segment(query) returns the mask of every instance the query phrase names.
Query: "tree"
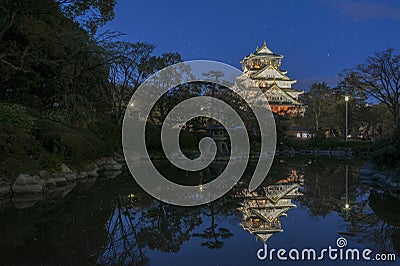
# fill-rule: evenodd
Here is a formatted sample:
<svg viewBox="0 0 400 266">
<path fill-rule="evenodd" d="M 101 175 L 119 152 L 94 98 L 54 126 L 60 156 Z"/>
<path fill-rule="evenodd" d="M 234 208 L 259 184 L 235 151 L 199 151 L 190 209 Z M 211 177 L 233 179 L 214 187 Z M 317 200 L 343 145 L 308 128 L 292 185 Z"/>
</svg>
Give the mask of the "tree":
<svg viewBox="0 0 400 266">
<path fill-rule="evenodd" d="M 132 95 L 139 86 L 143 80 L 145 78 L 150 74 L 148 68 L 149 61 L 154 48 L 154 46 L 150 44 L 140 42 L 132 43 L 125 41 L 116 41 L 107 44 L 105 47 L 110 61 L 109 68 L 110 66 L 109 78 L 110 88 L 109 93 L 112 100 L 112 111 L 115 117 L 121 122 L 123 113 Z"/>
<path fill-rule="evenodd" d="M 325 82 L 316 82 L 311 84 L 309 92 L 307 92 L 306 97 L 306 101 L 308 105 L 308 109 L 312 116 L 314 122 L 314 126 L 317 131 L 320 127 L 320 121 L 326 116 L 329 106 L 330 99 L 332 96 L 332 91 Z"/>
<path fill-rule="evenodd" d="M 51 0 L 39 0 L 35 1 L 19 0 L 13 1 L 5 0 L 0 2 L 0 94 L 1 100 L 26 105 L 48 114 L 56 114 L 58 118 L 69 123 L 91 122 L 100 112 L 107 113 L 110 105 L 103 89 L 107 81 L 108 69 L 102 49 L 91 36 L 76 23 L 62 13 L 58 2 Z"/>
<path fill-rule="evenodd" d="M 116 0 L 56 0 L 56 3 L 58 3 L 61 9 L 67 17 L 72 19 L 78 22 L 81 26 L 84 29 L 93 35 L 97 32 L 98 28 L 102 26 L 108 21 L 112 20 L 114 17 L 114 8 L 116 4 Z"/>
<path fill-rule="evenodd" d="M 342 85 L 347 88 L 362 96 L 366 96 L 374 100 L 385 104 L 392 116 L 395 128 L 399 128 L 400 118 L 400 55 L 394 53 L 394 49 L 388 49 L 382 52 L 376 52 L 373 56 L 369 56 L 365 62 L 345 71 L 344 69 Z"/>
</svg>

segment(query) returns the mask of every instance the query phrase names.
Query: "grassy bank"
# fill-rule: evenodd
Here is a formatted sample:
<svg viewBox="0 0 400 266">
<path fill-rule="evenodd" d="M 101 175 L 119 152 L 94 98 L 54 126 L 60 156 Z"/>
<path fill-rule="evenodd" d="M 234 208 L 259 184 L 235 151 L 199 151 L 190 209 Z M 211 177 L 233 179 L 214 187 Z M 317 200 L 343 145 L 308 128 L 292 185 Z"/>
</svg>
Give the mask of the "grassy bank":
<svg viewBox="0 0 400 266">
<path fill-rule="evenodd" d="M 120 126 L 112 121 L 99 121 L 91 123 L 85 128 L 73 127 L 62 122 L 53 119 L 36 111 L 21 105 L 4 103 L 0 103 L 0 177 L 7 180 L 14 179 L 20 173 L 36 173 L 42 169 L 57 169 L 61 163 L 65 163 L 73 168 L 78 168 L 89 162 L 101 157 L 111 155 L 113 152 L 121 150 L 120 139 Z"/>
</svg>

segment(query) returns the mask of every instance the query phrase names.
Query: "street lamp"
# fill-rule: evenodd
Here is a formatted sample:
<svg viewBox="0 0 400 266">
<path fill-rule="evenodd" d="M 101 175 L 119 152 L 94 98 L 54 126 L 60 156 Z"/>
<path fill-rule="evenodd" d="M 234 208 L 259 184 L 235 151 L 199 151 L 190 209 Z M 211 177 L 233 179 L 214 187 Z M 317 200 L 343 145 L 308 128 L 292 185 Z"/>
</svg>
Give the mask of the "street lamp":
<svg viewBox="0 0 400 266">
<path fill-rule="evenodd" d="M 345 131 L 346 137 L 346 143 L 348 140 L 348 108 L 349 96 L 345 96 L 346 108 L 346 133 Z"/>
</svg>

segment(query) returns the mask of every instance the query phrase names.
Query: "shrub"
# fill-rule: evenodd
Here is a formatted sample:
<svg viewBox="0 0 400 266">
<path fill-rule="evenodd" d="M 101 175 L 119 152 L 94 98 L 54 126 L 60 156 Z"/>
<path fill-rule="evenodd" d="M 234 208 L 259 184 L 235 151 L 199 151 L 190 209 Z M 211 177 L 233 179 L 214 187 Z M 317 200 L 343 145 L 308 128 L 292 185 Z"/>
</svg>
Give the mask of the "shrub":
<svg viewBox="0 0 400 266">
<path fill-rule="evenodd" d="M 81 129 L 71 128 L 59 123 L 46 120 L 38 120 L 36 124 L 37 128 L 37 137 L 45 150 L 52 154 L 57 155 L 60 159 L 73 166 L 80 166 L 96 158 L 103 156 L 102 152 L 104 151 L 104 143 L 93 133 L 87 129 Z"/>
<path fill-rule="evenodd" d="M 101 152 L 102 156 L 108 155 L 114 151 L 120 151 L 122 148 L 121 140 L 122 138 L 121 125 L 119 125 L 117 121 L 111 120 L 101 120 L 103 121 L 98 121 L 89 125 L 89 129 L 103 142 L 103 148 Z"/>
<path fill-rule="evenodd" d="M 377 141 L 372 145 L 371 145 L 370 149 L 371 159 L 378 164 L 382 166 L 383 165 L 388 165 L 394 167 L 396 167 L 400 165 L 400 151 L 399 146 L 395 138 L 391 139 L 385 139 Z"/>
</svg>

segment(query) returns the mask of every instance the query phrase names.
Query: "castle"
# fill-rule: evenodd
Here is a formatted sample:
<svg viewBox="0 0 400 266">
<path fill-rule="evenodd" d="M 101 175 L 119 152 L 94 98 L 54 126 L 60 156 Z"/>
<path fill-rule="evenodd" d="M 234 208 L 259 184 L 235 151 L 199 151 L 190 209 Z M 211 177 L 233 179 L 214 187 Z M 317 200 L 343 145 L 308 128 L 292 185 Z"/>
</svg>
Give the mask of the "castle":
<svg viewBox="0 0 400 266">
<path fill-rule="evenodd" d="M 243 72 L 246 76 L 253 80 L 258 87 L 263 91 L 268 101 L 272 111 L 276 114 L 289 117 L 304 116 L 305 109 L 305 105 L 299 101 L 299 96 L 305 92 L 292 89 L 292 85 L 297 82 L 297 81 L 286 76 L 287 72 L 280 69 L 282 57 L 282 55 L 278 55 L 272 52 L 267 46 L 265 41 L 261 48 L 256 48 L 256 51 L 247 56 L 241 61 Z"/>
</svg>

